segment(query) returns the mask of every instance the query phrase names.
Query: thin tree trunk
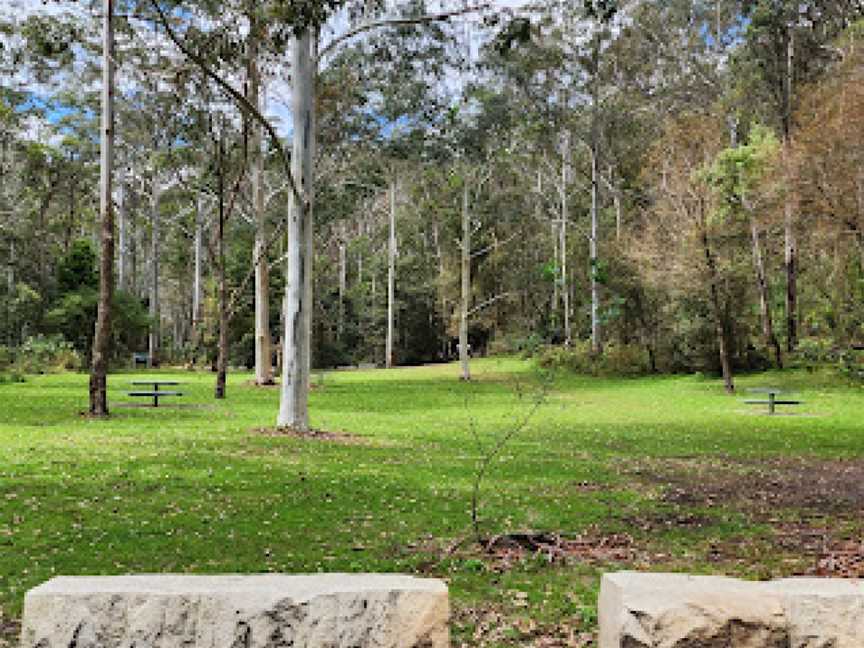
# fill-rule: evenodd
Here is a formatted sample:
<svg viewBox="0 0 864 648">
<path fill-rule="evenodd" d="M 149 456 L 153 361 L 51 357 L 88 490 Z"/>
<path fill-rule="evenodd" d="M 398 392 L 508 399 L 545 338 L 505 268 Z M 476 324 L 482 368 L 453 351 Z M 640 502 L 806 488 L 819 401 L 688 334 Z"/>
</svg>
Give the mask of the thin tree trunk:
<svg viewBox="0 0 864 648">
<path fill-rule="evenodd" d="M 151 267 L 149 292 L 150 296 L 149 311 L 151 322 L 149 337 L 149 357 L 151 368 L 160 366 L 161 334 L 161 310 L 159 289 L 160 241 L 160 209 L 161 187 L 157 172 L 154 168 L 154 174 L 151 197 Z"/>
<path fill-rule="evenodd" d="M 101 261 L 100 265 L 99 298 L 92 355 L 92 365 L 89 389 L 90 414 L 96 416 L 107 416 L 109 412 L 107 394 L 107 374 L 111 335 L 111 306 L 114 289 L 114 227 L 112 197 L 112 182 L 114 119 L 113 100 L 114 66 L 113 0 L 103 0 L 103 63 L 100 161 Z"/>
<path fill-rule="evenodd" d="M 226 277 L 225 258 L 224 227 L 225 223 L 224 194 L 224 156 L 223 129 L 220 128 L 217 153 L 218 179 L 218 223 L 217 227 L 219 303 L 219 336 L 217 358 L 217 375 L 214 394 L 216 399 L 224 399 L 226 394 L 228 340 L 227 285 Z"/>
<path fill-rule="evenodd" d="M 766 344 L 774 350 L 776 364 L 779 369 L 783 367 L 781 349 L 773 328 L 773 321 L 771 312 L 767 276 L 761 245 L 759 230 L 755 220 L 751 220 L 751 231 L 753 254 L 760 305 L 764 339 Z"/>
<path fill-rule="evenodd" d="M 267 241 L 267 231 L 263 184 L 264 162 L 262 147 L 262 127 L 256 122 L 250 123 L 251 177 L 252 199 L 256 225 L 253 252 L 253 260 L 255 271 L 255 334 L 254 338 L 255 350 L 255 384 L 260 385 L 272 385 L 274 381 L 271 360 L 271 340 L 269 324 L 270 317 L 269 294 L 269 265 L 266 251 Z M 258 66 L 257 23 L 253 10 L 250 14 L 249 61 L 249 75 L 248 99 L 260 112 L 262 107 L 262 83 Z"/>
<path fill-rule="evenodd" d="M 561 217 L 559 235 L 559 252 L 561 268 L 561 292 L 563 309 L 564 339 L 565 344 L 569 346 L 572 341 L 572 331 L 570 317 L 570 299 L 567 260 L 567 234 L 569 205 L 568 196 L 569 168 L 568 164 L 569 152 L 569 133 L 566 133 L 563 147 L 562 164 Z"/>
<path fill-rule="evenodd" d="M 306 302 L 305 256 L 312 251 L 306 247 L 307 202 L 313 182 L 312 133 L 312 111 L 313 89 L 309 31 L 305 30 L 293 39 L 292 58 L 292 112 L 294 116 L 292 165 L 292 173 L 302 192 L 303 201 L 298 201 L 292 191 L 288 219 L 288 249 L 287 254 L 284 311 L 283 360 L 279 415 L 276 425 L 302 431 L 308 430 L 308 387 L 307 372 L 309 347 L 307 343 L 306 310 L 312 306 Z"/>
<path fill-rule="evenodd" d="M 341 340 L 344 334 L 345 306 L 345 302 L 347 286 L 347 266 L 346 245 L 344 239 L 344 231 L 340 237 L 338 249 L 339 259 L 339 278 L 338 282 L 339 298 L 339 303 L 337 329 L 337 340 Z"/>
<path fill-rule="evenodd" d="M 125 181 L 121 181 L 118 188 L 119 192 L 118 200 L 119 238 L 118 263 L 118 285 L 121 291 L 128 291 L 128 256 L 127 252 L 128 242 L 128 230 L 126 206 L 126 186 Z"/>
<path fill-rule="evenodd" d="M 794 208 L 792 200 L 791 191 L 786 195 L 784 214 L 786 290 L 787 351 L 792 352 L 797 347 L 798 339 L 797 304 L 797 243 L 794 225 Z M 794 89 L 794 75 L 795 45 L 794 32 L 790 26 L 788 34 L 784 127 L 784 155 L 788 169 L 791 157 L 792 100 Z"/>
<path fill-rule="evenodd" d="M 591 339 L 592 353 L 597 354 L 601 353 L 601 334 L 599 316 L 599 283 L 598 278 L 599 268 L 598 245 L 599 191 L 599 97 L 599 37 L 595 36 L 593 95 L 592 100 L 591 151 L 592 176 L 591 185 L 591 223 L 590 246 L 591 284 Z"/>
<path fill-rule="evenodd" d="M 396 244 L 396 198 L 395 194 L 396 188 L 395 178 L 391 180 L 390 195 L 388 250 L 388 284 L 386 340 L 385 351 L 385 364 L 388 369 L 393 366 L 394 320 L 395 278 Z"/>
<path fill-rule="evenodd" d="M 196 200 L 194 240 L 194 261 L 192 307 L 192 319 L 196 350 L 200 341 L 203 311 L 203 285 L 202 276 L 203 254 L 203 213 L 200 195 Z"/>
<path fill-rule="evenodd" d="M 471 260 L 471 234 L 469 212 L 469 192 L 468 183 L 466 178 L 463 190 L 462 221 L 461 270 L 461 291 L 459 337 L 459 352 L 461 368 L 461 380 L 470 381 L 468 322 L 469 314 L 471 270 L 470 264 Z"/>
<path fill-rule="evenodd" d="M 716 267 L 716 263 L 710 248 L 707 232 L 703 229 L 701 237 L 709 277 L 711 305 L 715 322 L 715 333 L 717 338 L 724 386 L 727 393 L 734 393 L 734 385 L 730 353 L 730 346 L 728 336 L 728 330 L 725 322 L 724 311 L 721 305 L 718 285 L 719 281 Z"/>
</svg>

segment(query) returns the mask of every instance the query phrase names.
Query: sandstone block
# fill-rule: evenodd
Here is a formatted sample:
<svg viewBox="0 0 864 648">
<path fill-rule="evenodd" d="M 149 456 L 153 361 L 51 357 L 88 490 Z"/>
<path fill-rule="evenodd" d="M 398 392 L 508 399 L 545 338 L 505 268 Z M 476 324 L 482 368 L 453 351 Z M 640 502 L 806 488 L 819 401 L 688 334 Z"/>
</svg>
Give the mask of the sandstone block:
<svg viewBox="0 0 864 648">
<path fill-rule="evenodd" d="M 864 646 L 864 584 L 851 581 L 820 579 L 786 579 L 769 582 L 752 582 L 723 577 L 625 572 L 603 575 L 599 605 L 600 637 L 599 648 L 689 648 L 697 646 L 708 648 L 849 648 Z"/>
<path fill-rule="evenodd" d="M 21 638 L 21 648 L 334 648 L 446 648 L 449 644 L 449 605 L 446 585 L 441 581 L 396 575 L 360 575 L 332 574 L 292 576 L 278 574 L 242 576 L 145 575 L 109 577 L 58 577 L 26 593 Z"/>
</svg>

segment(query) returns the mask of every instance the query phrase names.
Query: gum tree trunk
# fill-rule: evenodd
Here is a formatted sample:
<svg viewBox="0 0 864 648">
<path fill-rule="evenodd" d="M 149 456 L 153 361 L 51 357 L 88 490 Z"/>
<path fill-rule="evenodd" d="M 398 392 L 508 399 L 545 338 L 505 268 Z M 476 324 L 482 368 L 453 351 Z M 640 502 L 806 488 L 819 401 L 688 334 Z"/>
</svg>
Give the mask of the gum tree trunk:
<svg viewBox="0 0 864 648">
<path fill-rule="evenodd" d="M 781 348 L 773 329 L 773 321 L 770 304 L 767 275 L 760 240 L 760 236 L 758 227 L 754 219 L 751 223 L 751 232 L 754 263 L 759 297 L 764 339 L 766 344 L 774 350 L 776 364 L 779 369 L 783 367 Z"/>
<path fill-rule="evenodd" d="M 797 291 L 797 276 L 798 268 L 797 241 L 794 226 L 794 207 L 791 192 L 787 192 L 784 209 L 786 291 L 785 309 L 786 313 L 787 343 L 787 352 L 793 352 L 797 346 L 798 338 L 797 305 L 798 298 Z M 795 44 L 793 28 L 789 26 L 787 50 L 787 65 L 785 91 L 784 140 L 784 153 L 788 166 L 791 154 L 791 135 L 792 101 L 794 86 L 794 70 Z"/>
<path fill-rule="evenodd" d="M 149 292 L 150 296 L 149 311 L 151 322 L 149 337 L 149 357 L 151 368 L 160 366 L 161 330 L 161 313 L 159 287 L 160 223 L 160 211 L 161 187 L 157 172 L 154 168 L 154 174 L 151 197 L 151 267 Z"/>
<path fill-rule="evenodd" d="M 222 129 L 220 129 L 217 154 L 218 176 L 218 223 L 217 227 L 219 303 L 219 334 L 217 364 L 217 376 L 214 395 L 216 399 L 225 399 L 226 391 L 228 340 L 227 286 L 225 260 L 224 226 L 225 222 L 224 195 L 224 149 Z"/>
<path fill-rule="evenodd" d="M 266 249 L 266 219 L 263 182 L 264 160 L 262 149 L 262 127 L 253 120 L 250 124 L 251 176 L 252 200 L 256 223 L 253 257 L 255 272 L 255 384 L 260 385 L 272 385 L 274 381 L 271 360 L 271 344 L 269 324 L 270 316 L 269 293 L 269 270 Z M 249 101 L 260 111 L 262 107 L 262 86 L 257 57 L 257 21 L 252 12 L 251 25 L 249 61 Z"/>
<path fill-rule="evenodd" d="M 471 236 L 469 212 L 469 192 L 468 183 L 466 178 L 463 190 L 462 221 L 461 270 L 461 289 L 460 312 L 459 341 L 459 352 L 461 368 L 461 381 L 471 381 L 470 372 L 468 342 L 468 323 L 469 313 L 471 270 L 470 264 L 471 256 Z"/>
<path fill-rule="evenodd" d="M 725 322 L 724 311 L 722 307 L 719 292 L 719 281 L 715 260 L 711 251 L 707 233 L 703 227 L 701 238 L 708 272 L 711 303 L 715 324 L 715 333 L 717 338 L 720 361 L 725 390 L 730 394 L 735 392 L 730 354 L 730 342 L 728 338 L 728 329 Z"/>
<path fill-rule="evenodd" d="M 393 364 L 394 328 L 395 273 L 396 249 L 396 195 L 396 184 L 395 177 L 391 182 L 390 195 L 388 250 L 388 290 L 387 313 L 387 323 L 385 353 L 385 363 L 387 368 L 391 368 Z"/>
<path fill-rule="evenodd" d="M 284 318 L 282 377 L 280 392 L 280 404 L 277 425 L 301 431 L 308 431 L 308 345 L 306 312 L 311 305 L 306 303 L 306 233 L 308 198 L 312 183 L 313 158 L 312 153 L 312 112 L 313 88 L 310 55 L 310 33 L 306 30 L 294 38 L 292 50 L 292 111 L 294 118 L 292 164 L 292 173 L 299 186 L 303 200 L 299 200 L 292 194 L 289 205 L 285 297 L 283 302 Z"/>
<path fill-rule="evenodd" d="M 112 179 L 114 124 L 113 100 L 114 64 L 113 0 L 103 0 L 103 62 L 100 158 L 101 259 L 100 264 L 99 298 L 92 355 L 92 363 L 89 387 L 89 411 L 92 416 L 107 416 L 109 412 L 107 396 L 107 373 L 111 334 L 111 305 L 114 289 L 114 224 L 112 198 Z"/>
</svg>

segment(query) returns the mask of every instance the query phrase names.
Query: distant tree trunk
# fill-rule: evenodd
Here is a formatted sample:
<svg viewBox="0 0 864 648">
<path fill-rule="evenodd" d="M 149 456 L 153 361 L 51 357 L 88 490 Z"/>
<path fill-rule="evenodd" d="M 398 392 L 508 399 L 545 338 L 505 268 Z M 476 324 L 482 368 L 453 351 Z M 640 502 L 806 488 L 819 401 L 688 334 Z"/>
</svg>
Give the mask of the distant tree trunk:
<svg viewBox="0 0 864 648">
<path fill-rule="evenodd" d="M 149 293 L 150 293 L 149 313 L 151 320 L 151 324 L 149 336 L 149 358 L 151 367 L 158 367 L 161 362 L 160 354 L 161 346 L 161 312 L 159 288 L 160 242 L 160 211 L 161 185 L 157 173 L 154 168 L 154 174 L 151 197 L 151 265 Z"/>
<path fill-rule="evenodd" d="M 798 266 L 797 243 L 794 222 L 794 206 L 790 190 L 785 199 L 785 207 L 784 211 L 786 291 L 787 351 L 792 352 L 797 347 L 798 339 L 797 304 L 797 278 Z M 789 26 L 788 30 L 786 79 L 785 88 L 785 105 L 783 125 L 784 131 L 784 156 L 788 167 L 791 157 L 792 102 L 794 89 L 794 75 L 795 43 L 793 27 Z"/>
<path fill-rule="evenodd" d="M 224 230 L 225 222 L 224 193 L 224 154 L 223 129 L 220 128 L 217 153 L 218 183 L 218 223 L 217 238 L 219 301 L 219 334 L 217 364 L 217 375 L 214 395 L 216 399 L 224 399 L 226 395 L 228 340 L 227 285 L 226 276 Z"/>
<path fill-rule="evenodd" d="M 598 243 L 599 197 L 599 127 L 599 36 L 595 36 L 594 61 L 594 74 L 592 96 L 591 153 L 591 226 L 590 239 L 591 293 L 591 339 L 592 353 L 599 354 L 602 346 L 599 313 L 599 283 L 598 279 L 599 269 Z"/>
<path fill-rule="evenodd" d="M 292 50 L 292 113 L 294 117 L 292 162 L 292 173 L 299 186 L 303 200 L 298 200 L 292 191 L 289 209 L 287 238 L 288 242 L 285 288 L 286 292 L 283 304 L 284 320 L 282 375 L 280 394 L 280 407 L 276 425 L 302 431 L 308 430 L 308 346 L 306 310 L 312 306 L 306 302 L 306 256 L 309 252 L 306 232 L 308 201 L 313 182 L 312 129 L 313 74 L 310 59 L 310 34 L 307 29 L 294 38 Z"/>
<path fill-rule="evenodd" d="M 763 330 L 763 336 L 766 344 L 774 350 L 776 364 L 779 369 L 783 367 L 781 348 L 778 340 L 774 332 L 773 326 L 766 270 L 761 246 L 759 230 L 755 220 L 751 220 L 751 232 L 753 253 L 757 284 L 760 301 L 760 307 Z"/>
<path fill-rule="evenodd" d="M 119 183 L 118 192 L 119 245 L 118 256 L 118 285 L 121 291 L 128 291 L 128 256 L 127 252 L 128 244 L 128 231 L 126 204 L 126 185 L 124 180 Z"/>
<path fill-rule="evenodd" d="M 385 351 L 385 366 L 390 369 L 393 365 L 394 327 L 395 274 L 396 250 L 396 182 L 394 177 L 391 181 L 390 191 L 388 249 L 388 284 L 386 340 Z"/>
<path fill-rule="evenodd" d="M 461 368 L 461 380 L 466 381 L 471 380 L 469 361 L 469 347 L 468 326 L 470 295 L 471 269 L 471 234 L 469 212 L 469 189 L 466 177 L 463 190 L 462 221 L 461 266 L 461 289 L 460 312 L 459 341 L 459 352 Z"/>
<path fill-rule="evenodd" d="M 719 292 L 719 279 L 715 260 L 711 251 L 707 232 L 702 224 L 701 240 L 706 261 L 706 267 L 708 272 L 711 303 L 715 324 L 715 332 L 718 343 L 721 368 L 726 393 L 734 393 L 734 386 L 730 353 L 730 344 L 726 319 L 721 303 Z"/>
<path fill-rule="evenodd" d="M 194 341 L 196 351 L 200 342 L 201 332 L 200 328 L 203 320 L 203 285 L 202 276 L 203 254 L 203 213 L 202 202 L 200 196 L 196 199 L 194 241 L 193 246 L 194 261 L 192 307 L 192 318 Z"/>
<path fill-rule="evenodd" d="M 337 328 L 337 339 L 341 341 L 344 333 L 345 307 L 345 302 L 347 286 L 347 269 L 346 246 L 344 239 L 344 232 L 340 237 L 338 249 L 339 255 L 339 304 Z"/>
<path fill-rule="evenodd" d="M 569 205 L 568 196 L 569 168 L 568 164 L 569 152 L 569 134 L 565 134 L 565 140 L 563 144 L 562 163 L 561 216 L 559 234 L 559 247 L 561 292 L 563 307 L 564 339 L 566 345 L 570 345 L 572 338 L 572 333 L 570 317 L 570 305 L 567 260 L 567 234 Z"/>
<path fill-rule="evenodd" d="M 112 183 L 114 120 L 113 102 L 114 64 L 113 0 L 103 0 L 103 66 L 100 159 L 101 260 L 100 264 L 99 297 L 92 356 L 92 364 L 89 388 L 89 410 L 92 416 L 105 416 L 109 414 L 107 395 L 107 374 L 111 335 L 111 307 L 114 289 L 114 226 L 112 196 Z"/>
<path fill-rule="evenodd" d="M 262 127 L 254 120 L 250 122 L 251 177 L 252 199 L 256 222 L 253 260 L 255 271 L 255 384 L 260 385 L 272 385 L 274 381 L 272 369 L 271 354 L 269 287 L 269 266 L 266 248 L 267 230 L 263 183 L 264 159 L 262 148 Z M 251 103 L 260 111 L 262 106 L 262 83 L 258 66 L 257 29 L 257 21 L 253 10 L 250 14 L 249 62 L 249 76 L 248 96 Z"/>
</svg>

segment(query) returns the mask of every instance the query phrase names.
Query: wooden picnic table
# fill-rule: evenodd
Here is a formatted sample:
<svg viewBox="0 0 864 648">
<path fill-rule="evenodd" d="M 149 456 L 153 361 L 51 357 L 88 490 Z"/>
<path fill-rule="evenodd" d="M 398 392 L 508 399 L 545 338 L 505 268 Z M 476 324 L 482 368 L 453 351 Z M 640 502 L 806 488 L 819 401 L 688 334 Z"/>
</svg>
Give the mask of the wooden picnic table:
<svg viewBox="0 0 864 648">
<path fill-rule="evenodd" d="M 131 391 L 127 393 L 134 397 L 153 397 L 153 406 L 158 408 L 159 398 L 167 396 L 183 396 L 182 392 L 176 391 L 170 391 L 160 390 L 160 387 L 167 386 L 176 386 L 182 384 L 176 381 L 156 380 L 138 380 L 130 382 L 133 385 L 145 385 L 152 386 L 151 391 Z"/>
<path fill-rule="evenodd" d="M 753 393 L 765 394 L 768 400 L 746 400 L 745 403 L 750 404 L 768 404 L 768 415 L 774 415 L 776 410 L 776 405 L 796 405 L 801 404 L 801 400 L 781 399 L 777 398 L 778 394 L 787 393 L 778 388 L 770 387 L 765 388 L 758 388 L 748 389 L 748 392 Z"/>
</svg>

